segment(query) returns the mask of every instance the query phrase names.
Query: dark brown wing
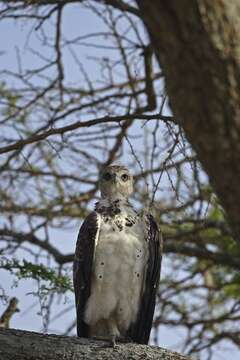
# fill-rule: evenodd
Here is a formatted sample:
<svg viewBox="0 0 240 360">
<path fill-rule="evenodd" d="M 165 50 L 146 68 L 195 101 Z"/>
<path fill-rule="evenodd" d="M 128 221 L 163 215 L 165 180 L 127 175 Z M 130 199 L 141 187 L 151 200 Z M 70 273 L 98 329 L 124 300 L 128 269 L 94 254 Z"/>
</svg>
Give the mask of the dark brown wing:
<svg viewBox="0 0 240 360">
<path fill-rule="evenodd" d="M 96 212 L 92 212 L 87 216 L 80 229 L 77 241 L 75 253 L 75 257 L 73 267 L 73 280 L 74 286 L 76 307 L 77 317 L 77 335 L 80 337 L 89 337 L 88 325 L 84 321 L 84 313 L 86 302 L 90 295 L 91 287 L 91 275 L 95 244 L 96 238 L 98 235 L 99 226 L 98 221 L 98 216 L 100 216 Z"/>
<path fill-rule="evenodd" d="M 131 326 L 129 330 L 128 335 L 134 342 L 142 344 L 148 344 L 153 318 L 155 306 L 156 296 L 157 291 L 160 278 L 160 274 L 162 254 L 162 238 L 157 225 L 153 217 L 149 214 L 148 219 L 149 223 L 148 238 L 147 240 L 149 245 L 149 256 L 147 272 L 146 276 L 145 289 L 141 302 L 138 313 L 137 321 Z"/>
</svg>

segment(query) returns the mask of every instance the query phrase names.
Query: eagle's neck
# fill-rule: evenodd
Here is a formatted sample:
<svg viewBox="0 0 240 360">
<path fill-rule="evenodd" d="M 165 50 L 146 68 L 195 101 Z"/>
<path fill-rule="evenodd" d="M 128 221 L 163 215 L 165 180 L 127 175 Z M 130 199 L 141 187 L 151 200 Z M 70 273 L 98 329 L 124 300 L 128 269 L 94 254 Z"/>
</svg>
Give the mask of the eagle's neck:
<svg viewBox="0 0 240 360">
<path fill-rule="evenodd" d="M 103 198 L 98 202 L 95 205 L 95 211 L 99 212 L 100 213 L 108 213 L 108 214 L 113 216 L 119 214 L 124 207 L 129 207 L 130 205 L 127 198 L 119 197 L 120 198 L 117 197 L 113 198 Z"/>
</svg>

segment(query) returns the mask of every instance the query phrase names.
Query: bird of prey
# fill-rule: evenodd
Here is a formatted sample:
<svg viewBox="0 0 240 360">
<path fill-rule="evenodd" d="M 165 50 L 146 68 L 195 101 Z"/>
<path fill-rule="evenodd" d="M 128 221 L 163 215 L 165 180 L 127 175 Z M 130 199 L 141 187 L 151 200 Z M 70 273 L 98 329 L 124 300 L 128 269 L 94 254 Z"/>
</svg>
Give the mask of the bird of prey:
<svg viewBox="0 0 240 360">
<path fill-rule="evenodd" d="M 125 166 L 113 165 L 104 169 L 100 176 L 99 186 L 101 193 L 101 200 L 95 205 L 95 210 L 88 215 L 81 226 L 77 240 L 73 270 L 73 277 L 75 293 L 77 320 L 77 333 L 79 337 L 107 339 L 114 345 L 116 341 L 131 341 L 142 344 L 148 343 L 154 313 L 156 293 L 159 281 L 162 251 L 162 242 L 157 225 L 153 217 L 145 212 L 138 213 L 129 202 L 128 198 L 133 190 L 133 177 Z"/>
</svg>

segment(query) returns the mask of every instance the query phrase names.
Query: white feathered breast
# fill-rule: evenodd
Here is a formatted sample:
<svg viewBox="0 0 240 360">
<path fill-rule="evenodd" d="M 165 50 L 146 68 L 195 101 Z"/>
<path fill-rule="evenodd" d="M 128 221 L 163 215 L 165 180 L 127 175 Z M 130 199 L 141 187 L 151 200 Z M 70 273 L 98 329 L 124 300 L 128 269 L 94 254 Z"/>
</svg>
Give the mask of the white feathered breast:
<svg viewBox="0 0 240 360">
<path fill-rule="evenodd" d="M 139 305 L 144 286 L 148 256 L 148 246 L 145 237 L 145 230 L 146 226 L 143 220 L 129 206 L 120 208 L 121 212 L 113 217 L 98 214 L 101 218 L 98 239 L 95 250 L 92 277 L 91 294 L 87 302 L 85 313 L 85 321 L 88 325 L 92 326 L 102 319 L 108 319 L 113 315 L 122 334 L 129 328 L 130 324 L 136 320 Z"/>
</svg>

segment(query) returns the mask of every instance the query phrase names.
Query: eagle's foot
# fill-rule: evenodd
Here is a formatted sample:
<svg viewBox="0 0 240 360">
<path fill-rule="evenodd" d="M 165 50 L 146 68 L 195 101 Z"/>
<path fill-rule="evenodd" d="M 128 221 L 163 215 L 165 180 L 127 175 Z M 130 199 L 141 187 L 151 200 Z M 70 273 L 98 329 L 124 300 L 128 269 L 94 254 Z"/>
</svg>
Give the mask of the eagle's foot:
<svg viewBox="0 0 240 360">
<path fill-rule="evenodd" d="M 116 343 L 124 344 L 128 343 L 132 343 L 133 341 L 130 337 L 122 336 L 111 335 L 107 336 L 95 336 L 91 338 L 94 340 L 106 342 L 109 344 L 105 344 L 101 347 L 105 348 L 109 348 L 110 347 L 115 348 L 119 345 Z"/>
<path fill-rule="evenodd" d="M 110 347 L 115 348 L 117 346 L 116 341 L 116 335 L 111 335 L 113 336 L 95 336 L 91 338 L 94 340 L 106 342 L 109 344 L 105 344 L 100 347 L 104 348 L 108 348 Z"/>
<path fill-rule="evenodd" d="M 115 348 L 117 344 L 116 343 L 116 335 L 112 335 L 111 338 L 111 344 L 113 348 Z"/>
<path fill-rule="evenodd" d="M 117 341 L 121 343 L 132 343 L 133 341 L 130 337 L 122 336 L 118 337 L 117 336 Z"/>
</svg>

